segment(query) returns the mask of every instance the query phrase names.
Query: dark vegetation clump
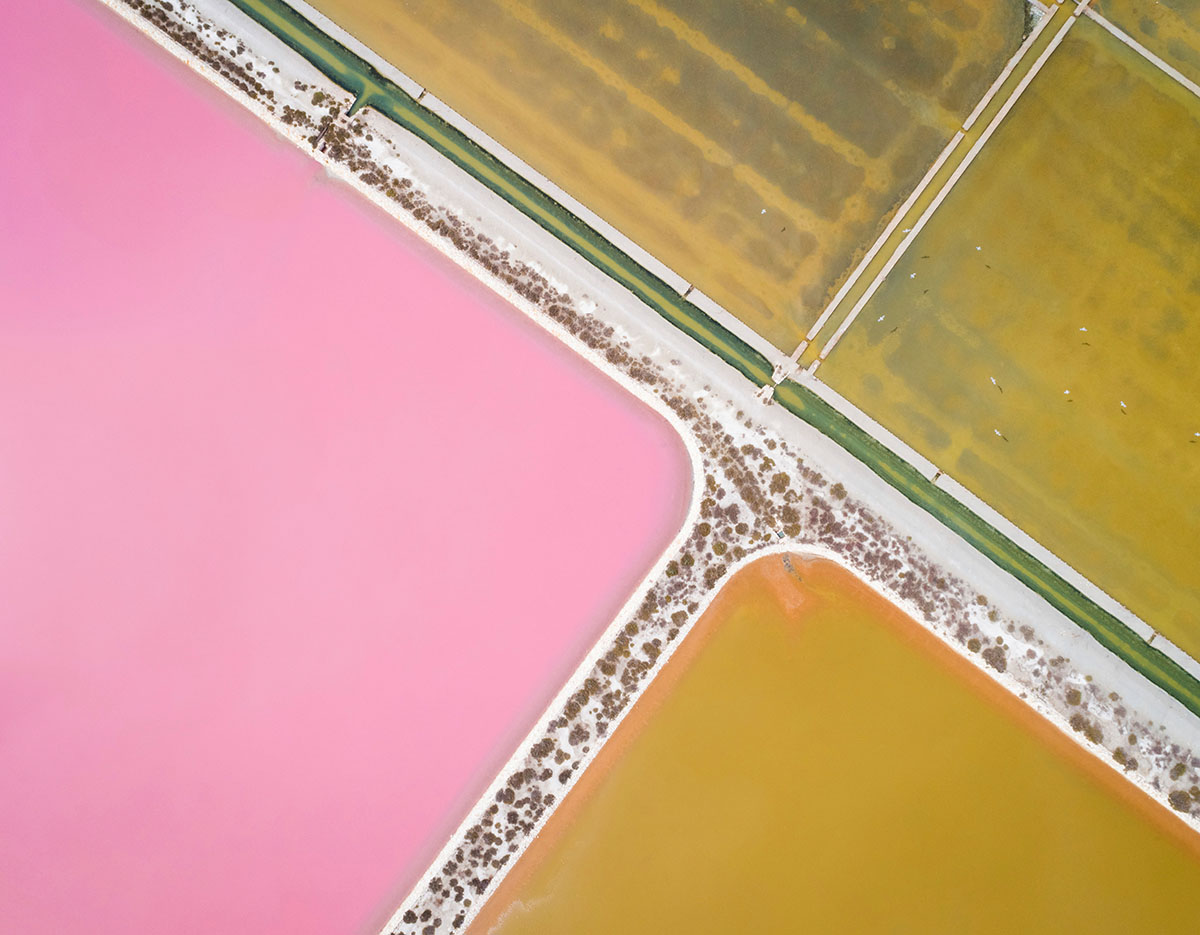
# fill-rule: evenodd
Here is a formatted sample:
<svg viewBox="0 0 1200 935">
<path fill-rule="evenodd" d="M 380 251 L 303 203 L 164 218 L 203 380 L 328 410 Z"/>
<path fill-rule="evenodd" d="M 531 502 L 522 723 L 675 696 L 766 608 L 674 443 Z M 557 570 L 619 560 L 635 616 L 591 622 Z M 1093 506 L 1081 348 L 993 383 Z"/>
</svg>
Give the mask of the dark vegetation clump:
<svg viewBox="0 0 1200 935">
<path fill-rule="evenodd" d="M 985 662 L 991 667 L 999 672 L 1005 672 L 1007 667 L 1005 651 L 997 645 L 983 650 L 981 655 Z"/>
</svg>

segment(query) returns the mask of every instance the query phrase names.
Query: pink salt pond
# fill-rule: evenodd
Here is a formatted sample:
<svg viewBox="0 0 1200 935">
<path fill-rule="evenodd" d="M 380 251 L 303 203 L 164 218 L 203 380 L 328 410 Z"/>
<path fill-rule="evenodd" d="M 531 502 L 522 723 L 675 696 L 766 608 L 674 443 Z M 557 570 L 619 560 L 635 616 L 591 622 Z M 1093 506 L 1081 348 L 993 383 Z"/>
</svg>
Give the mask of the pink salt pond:
<svg viewBox="0 0 1200 935">
<path fill-rule="evenodd" d="M 25 935 L 165 933 L 353 933 L 373 930 L 416 877 L 667 543 L 682 520 L 690 480 L 683 448 L 663 421 L 386 218 L 325 178 L 321 169 L 97 4 L 57 0 L 48 4 L 8 4 L 0 15 L 6 144 L 0 148 L 0 864 L 0 928 Z"/>
</svg>

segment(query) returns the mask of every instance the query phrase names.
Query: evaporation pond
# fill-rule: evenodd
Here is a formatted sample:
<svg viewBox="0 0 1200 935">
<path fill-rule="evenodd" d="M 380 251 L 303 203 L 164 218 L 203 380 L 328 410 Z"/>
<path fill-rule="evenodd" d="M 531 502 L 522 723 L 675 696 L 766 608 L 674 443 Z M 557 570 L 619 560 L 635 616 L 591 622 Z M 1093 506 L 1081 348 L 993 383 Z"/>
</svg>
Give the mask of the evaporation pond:
<svg viewBox="0 0 1200 935">
<path fill-rule="evenodd" d="M 467 4 L 429 0 L 314 0 L 314 6 L 784 352 L 791 353 L 848 273 L 962 123 L 1019 44 L 1026 5 L 1020 0 L 941 0 L 919 3 L 806 0 L 801 4 L 730 2 L 726 0 L 488 0 Z"/>
<path fill-rule="evenodd" d="M 1193 932 L 1200 908 L 1200 847 L 1193 832 L 844 570 L 828 562 L 792 560 L 791 572 L 777 555 L 751 564 L 728 583 L 483 910 L 471 933 L 544 933 L 915 932 L 926 933 Z"/>
<path fill-rule="evenodd" d="M 1200 423 L 1200 314 L 1200 185 L 1200 98 L 1088 18 L 1081 16 L 819 370 L 820 378 L 1193 658 L 1200 657 Z"/>
<path fill-rule="evenodd" d="M 8 6 L 0 39 L 7 141 L 0 155 L 0 764 L 0 929 L 23 935 L 177 933 L 348 935 L 377 929 L 618 610 L 682 522 L 690 482 L 684 449 L 665 422 L 347 188 L 96 2 Z"/>
</svg>

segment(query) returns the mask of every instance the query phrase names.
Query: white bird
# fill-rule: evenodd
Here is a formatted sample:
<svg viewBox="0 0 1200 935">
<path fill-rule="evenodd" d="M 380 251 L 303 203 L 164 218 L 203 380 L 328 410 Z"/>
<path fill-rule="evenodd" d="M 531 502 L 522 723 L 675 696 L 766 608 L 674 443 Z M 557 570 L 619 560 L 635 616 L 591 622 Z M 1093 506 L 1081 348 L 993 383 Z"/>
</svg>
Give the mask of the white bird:
<svg viewBox="0 0 1200 935">
<path fill-rule="evenodd" d="M 1068 389 L 1066 389 L 1063 391 L 1064 395 L 1068 395 L 1070 394 L 1070 390 Z"/>
<path fill-rule="evenodd" d="M 886 315 L 881 315 L 877 320 L 877 322 L 881 322 L 885 319 Z"/>
<path fill-rule="evenodd" d="M 997 385 L 997 382 L 994 376 L 989 378 L 990 380 L 993 385 Z"/>
<path fill-rule="evenodd" d="M 1086 332 L 1089 330 L 1085 327 L 1080 327 L 1079 330 L 1081 332 Z"/>
<path fill-rule="evenodd" d="M 915 271 L 914 273 L 910 273 L 910 279 L 915 279 Z"/>
<path fill-rule="evenodd" d="M 981 251 L 981 246 L 977 245 L 975 249 L 978 251 Z"/>
</svg>

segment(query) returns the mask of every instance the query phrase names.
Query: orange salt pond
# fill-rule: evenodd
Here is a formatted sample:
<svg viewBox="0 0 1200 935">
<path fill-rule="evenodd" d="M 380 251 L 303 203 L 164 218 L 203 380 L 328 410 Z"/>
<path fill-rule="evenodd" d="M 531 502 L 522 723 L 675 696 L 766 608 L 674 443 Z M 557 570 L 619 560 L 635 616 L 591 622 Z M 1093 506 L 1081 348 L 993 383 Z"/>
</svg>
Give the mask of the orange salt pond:
<svg viewBox="0 0 1200 935">
<path fill-rule="evenodd" d="M 1200 839 L 1183 825 L 848 573 L 833 563 L 773 557 L 754 563 L 731 581 L 480 914 L 471 933 L 806 931 L 810 932 L 1192 932 L 1200 910 Z"/>
</svg>

